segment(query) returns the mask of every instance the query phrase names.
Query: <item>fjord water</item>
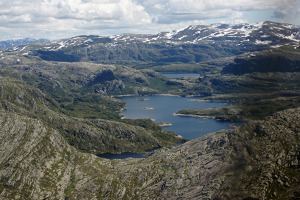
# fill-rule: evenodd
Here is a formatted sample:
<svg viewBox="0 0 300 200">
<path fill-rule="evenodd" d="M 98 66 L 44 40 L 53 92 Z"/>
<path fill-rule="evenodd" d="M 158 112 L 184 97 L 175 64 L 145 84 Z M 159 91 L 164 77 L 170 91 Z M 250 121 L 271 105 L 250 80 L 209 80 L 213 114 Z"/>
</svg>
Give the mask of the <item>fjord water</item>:
<svg viewBox="0 0 300 200">
<path fill-rule="evenodd" d="M 163 127 L 163 129 L 171 131 L 183 137 L 188 139 L 192 139 L 200 137 L 208 133 L 217 131 L 223 129 L 229 129 L 232 123 L 219 121 L 212 119 L 207 119 L 190 117 L 176 116 L 173 115 L 178 111 L 184 109 L 189 109 L 198 108 L 205 109 L 215 107 L 220 107 L 225 106 L 230 104 L 226 103 L 204 102 L 195 101 L 195 98 L 186 98 L 175 96 L 151 96 L 142 98 L 135 96 L 130 96 L 126 97 L 122 97 L 121 99 L 126 102 L 127 109 L 122 112 L 125 117 L 129 119 L 153 119 L 157 123 L 169 123 L 173 125 L 168 127 Z"/>
</svg>

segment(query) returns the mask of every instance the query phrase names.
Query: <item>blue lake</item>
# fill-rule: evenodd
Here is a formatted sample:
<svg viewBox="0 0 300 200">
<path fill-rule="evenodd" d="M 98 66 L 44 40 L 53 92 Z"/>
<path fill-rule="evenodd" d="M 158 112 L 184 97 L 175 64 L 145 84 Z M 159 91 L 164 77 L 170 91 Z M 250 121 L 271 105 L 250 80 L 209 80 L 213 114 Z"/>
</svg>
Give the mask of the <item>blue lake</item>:
<svg viewBox="0 0 300 200">
<path fill-rule="evenodd" d="M 215 107 L 220 107 L 230 105 L 227 103 L 203 102 L 196 101 L 195 102 L 196 98 L 186 98 L 174 96 L 148 96 L 143 98 L 134 96 L 127 97 L 122 97 L 121 99 L 126 102 L 127 109 L 122 112 L 125 117 L 129 119 L 153 119 L 157 123 L 169 123 L 173 125 L 168 127 L 163 127 L 163 129 L 171 131 L 183 137 L 188 139 L 192 139 L 200 137 L 208 133 L 217 131 L 223 129 L 229 129 L 233 123 L 228 122 L 218 121 L 211 119 L 196 118 L 190 117 L 174 116 L 174 112 L 175 113 L 180 110 L 185 109 L 199 108 L 204 109 Z"/>
</svg>

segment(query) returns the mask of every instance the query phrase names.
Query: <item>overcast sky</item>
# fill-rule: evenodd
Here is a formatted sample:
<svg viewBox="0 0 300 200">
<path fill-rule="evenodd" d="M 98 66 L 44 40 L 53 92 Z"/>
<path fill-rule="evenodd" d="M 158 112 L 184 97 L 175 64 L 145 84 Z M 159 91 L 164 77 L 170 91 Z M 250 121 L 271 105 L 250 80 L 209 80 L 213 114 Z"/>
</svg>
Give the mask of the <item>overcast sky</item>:
<svg viewBox="0 0 300 200">
<path fill-rule="evenodd" d="M 107 35 L 112 35 L 124 33 L 156 33 L 175 29 L 197 24 L 207 24 L 223 22 L 235 23 L 240 22 L 254 23 L 268 20 L 280 22 L 285 22 L 300 25 L 300 0 L 0 0 L 0 40 L 14 39 L 27 37 L 34 38 L 45 38 L 52 39 L 67 38 L 73 36 L 86 34 Z"/>
</svg>

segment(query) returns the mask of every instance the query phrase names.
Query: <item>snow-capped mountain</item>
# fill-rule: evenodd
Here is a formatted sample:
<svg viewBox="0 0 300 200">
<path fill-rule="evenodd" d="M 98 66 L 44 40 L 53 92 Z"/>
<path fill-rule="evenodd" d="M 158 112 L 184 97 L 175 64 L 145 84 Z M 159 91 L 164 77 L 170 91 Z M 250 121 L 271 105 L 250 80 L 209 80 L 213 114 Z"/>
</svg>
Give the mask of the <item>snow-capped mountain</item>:
<svg viewBox="0 0 300 200">
<path fill-rule="evenodd" d="M 187 43 L 198 44 L 205 41 L 207 42 L 224 41 L 256 42 L 258 44 L 267 44 L 293 41 L 300 42 L 300 27 L 295 25 L 279 23 L 269 22 L 268 21 L 255 24 L 213 24 L 209 26 L 200 25 L 190 26 L 182 29 L 176 30 L 169 32 L 160 33 L 156 35 L 132 35 L 126 34 L 117 36 L 109 37 L 116 42 L 142 41 L 145 42 L 167 42 L 177 44 L 183 43 Z"/>
<path fill-rule="evenodd" d="M 260 45 L 276 45 L 289 42 L 300 42 L 300 27 L 295 25 L 271 22 L 268 21 L 255 24 L 213 24 L 209 26 L 201 25 L 195 25 L 169 32 L 163 32 L 155 35 L 145 34 L 128 34 L 116 35 L 108 37 L 105 37 L 93 35 L 87 36 L 88 35 L 79 36 L 67 39 L 59 40 L 49 43 L 42 49 L 49 50 L 61 50 L 65 48 L 79 46 L 91 46 L 100 43 L 106 46 L 113 46 L 123 44 L 136 42 L 150 44 L 158 43 L 181 44 L 185 43 L 190 44 L 212 43 L 219 42 L 228 42 L 232 41 L 239 42 L 239 44 L 250 43 Z"/>
<path fill-rule="evenodd" d="M 264 22 L 255 24 L 215 24 L 208 26 L 201 25 L 191 26 L 177 30 L 152 35 L 150 34 L 125 34 L 106 37 L 94 35 L 84 35 L 50 42 L 32 46 L 29 45 L 24 48 L 15 49 L 22 55 L 31 55 L 38 56 L 44 60 L 74 62 L 81 61 L 90 61 L 102 63 L 131 65 L 135 66 L 140 65 L 150 65 L 174 63 L 195 63 L 213 58 L 235 56 L 247 52 L 259 51 L 271 48 L 277 48 L 283 45 L 290 45 L 299 48 L 300 38 L 300 27 L 289 24 L 270 22 Z"/>
<path fill-rule="evenodd" d="M 254 42 L 258 44 L 273 44 L 281 42 L 300 41 L 300 27 L 288 24 L 284 24 L 271 22 L 264 22 L 251 25 L 249 24 L 214 24 L 210 26 L 190 26 L 186 28 L 180 30 L 176 30 L 168 33 L 160 34 L 159 37 L 165 39 L 169 40 L 173 42 L 184 42 L 197 44 L 202 42 L 200 41 L 227 41 Z"/>
</svg>

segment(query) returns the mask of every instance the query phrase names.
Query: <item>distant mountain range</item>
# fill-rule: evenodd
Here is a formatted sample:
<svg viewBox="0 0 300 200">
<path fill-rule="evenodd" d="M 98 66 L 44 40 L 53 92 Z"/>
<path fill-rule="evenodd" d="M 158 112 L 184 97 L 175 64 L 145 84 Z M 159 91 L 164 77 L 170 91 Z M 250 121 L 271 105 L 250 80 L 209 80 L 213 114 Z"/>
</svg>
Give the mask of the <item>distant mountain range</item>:
<svg viewBox="0 0 300 200">
<path fill-rule="evenodd" d="M 145 34 L 125 34 L 106 37 L 91 35 L 86 35 L 75 37 L 68 39 L 58 40 L 51 43 L 52 45 L 45 47 L 45 49 L 52 50 L 57 50 L 64 49 L 69 47 L 94 45 L 98 43 L 107 44 L 104 46 L 111 47 L 132 42 L 141 42 L 147 44 L 167 43 L 180 45 L 181 44 L 196 44 L 221 42 L 236 41 L 240 42 L 239 45 L 247 43 L 253 43 L 259 45 L 275 45 L 288 42 L 300 42 L 300 27 L 293 25 L 266 21 L 252 25 L 250 24 L 213 24 L 209 26 L 201 25 L 189 26 L 182 29 L 176 30 L 169 32 L 163 32 L 155 35 Z"/>
<path fill-rule="evenodd" d="M 236 41 L 240 44 L 244 43 L 267 44 L 273 45 L 284 42 L 296 41 L 299 42 L 300 40 L 300 27 L 289 24 L 276 23 L 267 21 L 268 22 L 263 22 L 252 25 L 248 24 L 213 24 L 209 26 L 201 25 L 191 26 L 181 29 L 170 32 L 166 32 L 160 33 L 156 35 L 133 35 L 127 34 L 116 36 L 111 37 L 115 43 L 121 42 L 140 41 L 146 43 L 155 43 L 162 42 L 174 44 L 183 44 L 181 43 L 190 44 L 213 43 L 217 42 Z"/>
<path fill-rule="evenodd" d="M 239 55 L 246 52 L 251 52 L 263 50 L 270 48 L 276 48 L 288 44 L 298 48 L 300 40 L 300 27 L 291 24 L 277 23 L 267 21 L 251 25 L 249 24 L 215 24 L 208 26 L 201 25 L 195 26 L 191 26 L 178 30 L 151 35 L 149 34 L 124 34 L 107 37 L 92 35 L 83 35 L 75 37 L 48 42 L 41 40 L 42 44 L 31 46 L 30 45 L 15 50 L 21 52 L 21 54 L 29 54 L 38 56 L 44 60 L 53 61 L 75 62 L 84 61 L 89 61 L 107 64 L 116 64 L 127 65 L 139 68 L 150 66 L 164 65 L 172 63 L 196 63 L 211 59 Z"/>
<path fill-rule="evenodd" d="M 26 38 L 24 39 L 18 39 L 12 40 L 0 41 L 0 50 L 2 49 L 6 49 L 18 46 L 32 44 L 41 43 L 45 43 L 50 41 L 46 39 L 38 39 Z"/>
</svg>

